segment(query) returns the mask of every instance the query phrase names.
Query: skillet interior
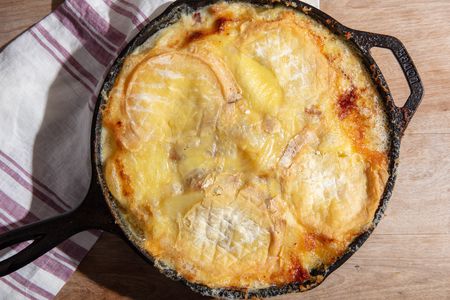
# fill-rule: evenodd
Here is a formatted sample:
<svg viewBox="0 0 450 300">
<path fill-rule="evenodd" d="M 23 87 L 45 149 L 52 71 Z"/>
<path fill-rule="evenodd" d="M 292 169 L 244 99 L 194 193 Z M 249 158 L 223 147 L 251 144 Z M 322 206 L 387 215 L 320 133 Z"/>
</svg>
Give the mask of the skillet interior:
<svg viewBox="0 0 450 300">
<path fill-rule="evenodd" d="M 273 296 L 291 292 L 307 290 L 316 286 L 322 282 L 324 278 L 336 269 L 350 257 L 365 241 L 381 218 L 393 188 L 399 151 L 401 131 L 399 127 L 401 123 L 401 118 L 394 104 L 388 88 L 378 68 L 372 58 L 360 50 L 354 40 L 350 37 L 349 42 L 360 56 L 370 74 L 381 96 L 385 101 L 385 109 L 388 120 L 390 139 L 389 156 L 389 178 L 371 227 L 355 239 L 344 254 L 336 262 L 326 269 L 314 270 L 310 273 L 316 279 L 301 283 L 292 283 L 279 287 L 275 286 L 256 290 L 246 291 L 231 289 L 212 289 L 202 285 L 191 283 L 182 278 L 174 271 L 161 264 L 157 266 L 165 275 L 173 279 L 182 281 L 196 291 L 202 294 L 212 296 L 235 298 L 252 297 L 252 296 L 263 297 Z M 114 64 L 103 86 L 95 112 L 95 122 L 93 140 L 93 155 L 98 179 L 103 191 L 106 200 L 116 221 L 132 244 L 146 259 L 153 261 L 153 259 L 142 246 L 140 236 L 132 231 L 123 216 L 108 189 L 103 177 L 101 153 L 102 110 L 106 102 L 106 95 L 111 89 L 125 57 L 160 29 L 176 22 L 182 13 L 189 13 L 204 6 L 212 4 L 219 1 L 178 1 L 173 4 L 159 17 L 148 24 L 121 54 Z M 296 9 L 303 11 L 339 36 L 344 37 L 346 33 L 351 31 L 320 11 L 306 4 L 299 2 L 290 2 L 273 3 L 269 1 L 239 1 L 262 5 L 283 5 L 290 6 L 294 3 L 297 5 Z"/>
</svg>

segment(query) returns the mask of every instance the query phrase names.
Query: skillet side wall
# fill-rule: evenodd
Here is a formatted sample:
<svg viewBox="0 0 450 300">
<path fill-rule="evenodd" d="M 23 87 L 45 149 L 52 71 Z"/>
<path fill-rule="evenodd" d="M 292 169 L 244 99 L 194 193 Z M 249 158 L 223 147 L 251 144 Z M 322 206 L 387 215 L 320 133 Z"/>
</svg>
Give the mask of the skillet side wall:
<svg viewBox="0 0 450 300">
<path fill-rule="evenodd" d="M 370 228 L 355 238 L 345 253 L 328 268 L 313 270 L 311 274 L 313 279 L 301 283 L 295 282 L 284 285 L 246 291 L 229 288 L 214 289 L 203 285 L 189 282 L 165 265 L 155 261 L 142 246 L 139 238 L 131 231 L 116 202 L 109 191 L 104 178 L 101 157 L 102 112 L 107 102 L 107 95 L 111 89 L 126 57 L 144 42 L 159 30 L 176 22 L 183 13 L 188 13 L 223 0 L 181 0 L 173 3 L 159 16 L 148 24 L 129 44 L 122 52 L 114 63 L 102 87 L 95 109 L 91 137 L 91 145 L 93 174 L 102 190 L 106 202 L 116 222 L 120 227 L 124 237 L 135 250 L 148 261 L 153 263 L 163 274 L 172 279 L 181 281 L 193 290 L 206 296 L 233 298 L 270 297 L 288 293 L 308 290 L 317 286 L 330 274 L 338 268 L 360 248 L 370 235 L 382 217 L 392 193 L 396 177 L 401 137 L 404 127 L 402 117 L 395 105 L 387 84 L 379 68 L 368 52 L 361 49 L 351 36 L 347 41 L 361 58 L 377 89 L 384 102 L 384 106 L 389 122 L 390 145 L 389 152 L 389 177 Z M 226 1 L 249 3 L 256 5 L 279 6 L 289 7 L 308 15 L 326 27 L 332 32 L 343 39 L 346 39 L 346 33 L 357 32 L 344 26 L 323 12 L 309 5 L 299 1 L 269 1 L 242 0 L 240 1 Z M 359 32 L 361 39 L 359 43 L 364 43 L 364 33 Z"/>
</svg>

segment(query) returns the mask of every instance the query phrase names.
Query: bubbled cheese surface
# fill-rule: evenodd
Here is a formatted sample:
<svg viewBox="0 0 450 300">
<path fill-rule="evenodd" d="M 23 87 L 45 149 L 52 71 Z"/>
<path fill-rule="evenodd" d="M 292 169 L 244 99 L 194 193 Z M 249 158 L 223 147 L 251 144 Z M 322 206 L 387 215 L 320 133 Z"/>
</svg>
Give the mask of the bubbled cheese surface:
<svg viewBox="0 0 450 300">
<path fill-rule="evenodd" d="M 388 177 L 387 168 L 388 129 L 380 98 L 361 62 L 348 45 L 306 15 L 284 8 L 268 9 L 237 3 L 231 4 L 219 3 L 192 14 L 182 16 L 178 22 L 160 31 L 126 59 L 111 91 L 104 111 L 103 146 L 104 175 L 108 186 L 129 220 L 145 237 L 144 246 L 151 255 L 189 280 L 212 287 L 259 288 L 309 279 L 311 269 L 331 264 L 340 256 L 355 237 L 370 226 Z"/>
</svg>

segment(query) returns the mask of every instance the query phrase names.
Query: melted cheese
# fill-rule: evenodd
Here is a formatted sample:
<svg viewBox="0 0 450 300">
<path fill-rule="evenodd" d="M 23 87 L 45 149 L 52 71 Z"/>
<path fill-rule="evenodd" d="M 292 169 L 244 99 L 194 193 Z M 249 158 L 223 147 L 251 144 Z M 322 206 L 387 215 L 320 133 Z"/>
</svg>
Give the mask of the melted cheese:
<svg viewBox="0 0 450 300">
<path fill-rule="evenodd" d="M 103 145 L 104 174 L 109 188 L 131 222 L 144 233 L 145 247 L 152 256 L 175 270 L 190 281 L 216 287 L 258 288 L 308 279 L 311 269 L 330 264 L 338 258 L 355 237 L 370 226 L 387 178 L 387 164 L 388 132 L 380 98 L 361 62 L 346 44 L 306 15 L 280 8 L 270 9 L 243 4 L 219 3 L 190 15 L 185 15 L 176 23 L 160 31 L 126 59 L 112 89 L 104 112 Z"/>
</svg>

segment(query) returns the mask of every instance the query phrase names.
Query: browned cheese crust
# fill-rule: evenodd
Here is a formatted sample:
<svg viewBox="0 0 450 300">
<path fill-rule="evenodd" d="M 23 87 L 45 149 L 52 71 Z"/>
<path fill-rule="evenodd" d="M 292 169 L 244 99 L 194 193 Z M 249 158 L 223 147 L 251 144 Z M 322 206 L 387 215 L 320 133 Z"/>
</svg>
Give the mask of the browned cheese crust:
<svg viewBox="0 0 450 300">
<path fill-rule="evenodd" d="M 151 255 L 191 281 L 215 287 L 259 288 L 309 279 L 311 269 L 332 264 L 345 250 L 355 237 L 370 226 L 388 177 L 387 168 L 388 129 L 381 99 L 359 58 L 346 43 L 306 15 L 284 8 L 269 9 L 243 4 L 220 3 L 181 18 L 178 22 L 160 31 L 126 59 L 111 91 L 104 111 L 103 150 L 104 171 L 108 186 L 129 219 L 145 236 L 144 246 Z"/>
</svg>

